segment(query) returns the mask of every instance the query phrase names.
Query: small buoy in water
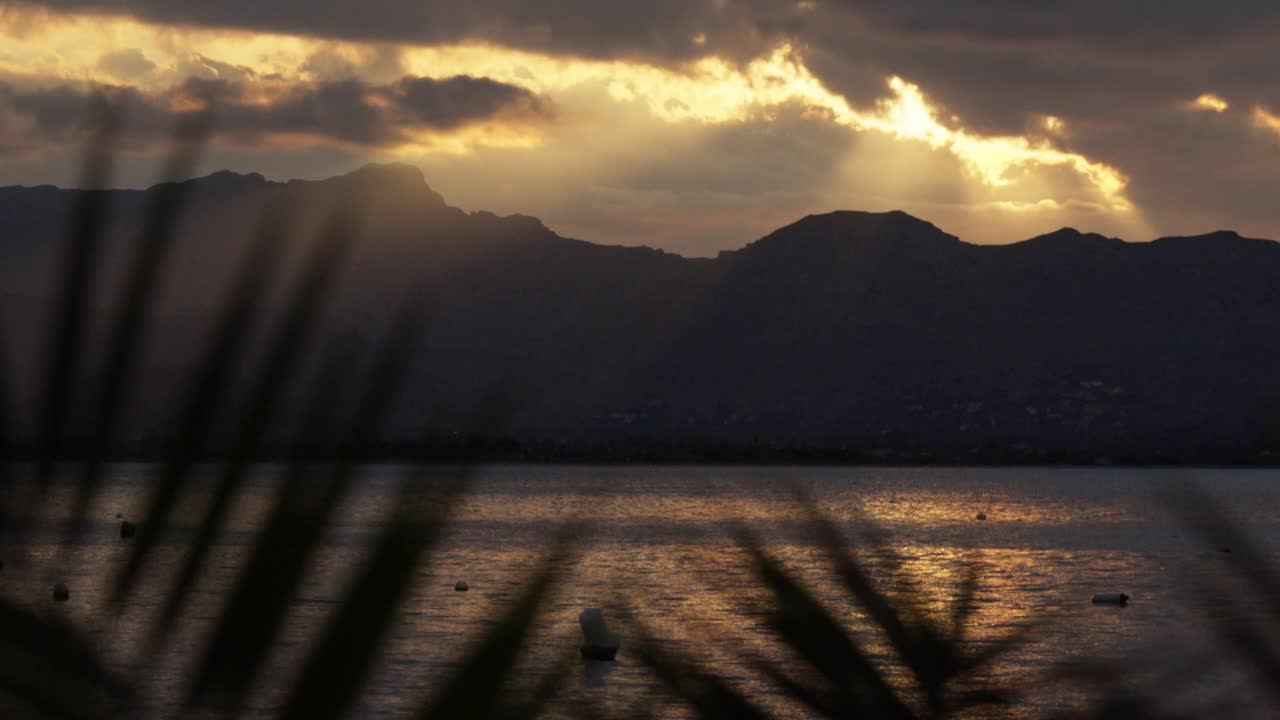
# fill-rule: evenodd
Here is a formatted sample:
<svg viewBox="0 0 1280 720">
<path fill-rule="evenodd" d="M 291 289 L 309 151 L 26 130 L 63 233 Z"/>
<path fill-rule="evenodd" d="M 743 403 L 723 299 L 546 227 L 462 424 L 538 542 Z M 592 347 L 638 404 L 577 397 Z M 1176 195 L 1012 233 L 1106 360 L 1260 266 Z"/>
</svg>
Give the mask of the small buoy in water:
<svg viewBox="0 0 1280 720">
<path fill-rule="evenodd" d="M 60 602 L 66 602 L 69 598 L 69 590 L 65 584 L 61 583 L 54 584 L 52 595 L 54 600 Z"/>
<path fill-rule="evenodd" d="M 581 648 L 581 653 L 584 659 L 606 661 L 613 661 L 619 648 L 620 644 L 618 637 L 609 631 L 602 610 L 598 608 L 588 608 L 581 613 L 579 619 L 584 638 L 584 642 Z"/>
<path fill-rule="evenodd" d="M 470 588 L 467 583 L 462 581 L 460 581 L 455 584 L 455 591 L 461 592 L 466 591 Z"/>
<path fill-rule="evenodd" d="M 1093 596 L 1092 601 L 1095 604 L 1124 605 L 1128 603 L 1129 595 L 1122 593 L 1106 593 Z"/>
<path fill-rule="evenodd" d="M 136 527 L 132 522 L 126 521 L 122 521 L 119 530 L 120 537 L 123 539 L 129 539 L 134 537 L 136 531 Z"/>
<path fill-rule="evenodd" d="M 987 515 L 983 512 L 979 512 L 976 516 L 976 519 L 980 521 L 985 520 L 987 519 Z"/>
</svg>

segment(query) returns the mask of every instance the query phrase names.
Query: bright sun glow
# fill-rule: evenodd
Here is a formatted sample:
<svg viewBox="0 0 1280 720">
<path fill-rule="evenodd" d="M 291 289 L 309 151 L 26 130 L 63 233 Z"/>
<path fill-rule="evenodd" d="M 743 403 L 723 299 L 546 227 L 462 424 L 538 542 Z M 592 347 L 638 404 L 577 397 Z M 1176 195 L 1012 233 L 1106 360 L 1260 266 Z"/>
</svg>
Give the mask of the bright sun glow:
<svg viewBox="0 0 1280 720">
<path fill-rule="evenodd" d="M 1193 107 L 1200 110 L 1206 110 L 1220 113 L 1225 111 L 1229 108 L 1229 104 L 1221 98 L 1213 94 L 1207 93 L 1199 96 L 1192 102 Z"/>
<path fill-rule="evenodd" d="M 434 48 L 410 52 L 410 67 L 418 71 L 447 69 L 461 71 L 481 64 L 486 75 L 516 83 L 526 73 L 538 79 L 542 91 L 564 90 L 588 82 L 606 82 L 610 95 L 619 102 L 643 102 L 651 114 L 673 121 L 692 120 L 708 124 L 740 121 L 759 108 L 797 102 L 827 114 L 833 121 L 852 129 L 881 131 L 903 140 L 919 141 L 956 154 L 982 183 L 996 187 L 1011 184 L 1017 172 L 1036 166 L 1069 166 L 1089 179 L 1114 211 L 1132 208 L 1123 194 L 1127 180 L 1114 168 L 1053 147 L 1050 143 L 1017 136 L 982 136 L 943 124 L 919 87 L 897 76 L 888 80 L 889 95 L 867 109 L 854 109 L 846 99 L 829 91 L 799 60 L 787 45 L 739 70 L 718 58 L 701 59 L 679 73 L 651 66 L 573 61 L 478 47 Z"/>
<path fill-rule="evenodd" d="M 1253 121 L 1256 127 L 1273 132 L 1280 135 L 1280 115 L 1274 114 L 1270 112 L 1261 106 L 1256 106 L 1253 110 Z"/>
</svg>

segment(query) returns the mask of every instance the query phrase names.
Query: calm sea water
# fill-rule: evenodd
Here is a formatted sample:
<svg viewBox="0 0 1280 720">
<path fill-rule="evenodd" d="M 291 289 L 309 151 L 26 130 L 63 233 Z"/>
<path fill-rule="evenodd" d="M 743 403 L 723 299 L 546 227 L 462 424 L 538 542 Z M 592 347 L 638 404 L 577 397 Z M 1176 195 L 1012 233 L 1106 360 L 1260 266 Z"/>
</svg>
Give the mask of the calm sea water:
<svg viewBox="0 0 1280 720">
<path fill-rule="evenodd" d="M 1190 662 L 1199 669 L 1162 692 L 1171 699 L 1251 702 L 1249 674 L 1227 662 L 1195 665 L 1217 653 L 1212 621 L 1227 601 L 1207 590 L 1227 589 L 1229 555 L 1194 533 L 1166 501 L 1177 484 L 1192 481 L 1216 498 L 1269 555 L 1280 543 L 1280 488 L 1273 472 L 1244 470 L 1008 469 L 497 466 L 482 470 L 457 512 L 448 536 L 420 571 L 359 710 L 362 717 L 408 716 L 474 639 L 516 595 L 565 522 L 588 520 L 577 554 L 548 604 L 524 662 L 531 678 L 581 642 L 576 617 L 585 606 L 627 607 L 673 647 L 698 653 L 723 676 L 753 694 L 763 706 L 787 707 L 738 657 L 743 648 L 790 663 L 762 625 L 758 602 L 765 596 L 731 530 L 745 526 L 784 564 L 860 631 L 858 615 L 839 589 L 793 495 L 802 491 L 853 540 L 871 526 L 883 531 L 933 613 L 946 617 L 966 563 L 978 566 L 981 583 L 969 636 L 980 647 L 1031 622 L 1039 623 L 1035 640 L 988 669 L 986 677 L 1018 686 L 1026 696 L 1017 716 L 1076 706 L 1090 694 L 1069 683 L 1043 681 L 1067 658 L 1100 659 L 1133 670 Z M 180 538 L 162 548 L 143 589 L 120 616 L 105 612 L 105 587 L 129 548 L 117 535 L 116 512 L 135 519 L 143 513 L 150 467 L 120 466 L 94 510 L 94 524 L 82 546 L 60 548 L 52 532 L 12 549 L 3 592 L 44 612 L 64 613 L 89 627 L 113 664 L 126 670 L 167 585 L 160 581 L 183 555 Z M 368 468 L 348 499 L 297 596 L 273 666 L 256 697 L 254 713 L 269 717 L 308 643 L 338 601 L 394 498 L 403 471 L 394 467 Z M 166 648 L 167 666 L 154 674 L 146 695 L 161 708 L 180 695 L 187 660 L 195 653 L 274 495 L 276 473 L 264 466 L 242 493 L 179 635 Z M 617 663 L 578 665 L 563 701 L 567 707 L 596 703 L 618 711 L 653 698 L 649 677 L 627 652 L 626 637 Z M 1093 593 L 1123 591 L 1132 597 L 1128 608 L 1093 606 Z M 55 578 L 72 586 L 72 602 L 54 607 L 47 595 Z M 65 513 L 68 491 L 59 488 L 50 515 Z M 197 510 L 206 497 L 196 492 L 186 507 Z M 470 592 L 454 592 L 458 579 L 470 583 Z M 1246 607 L 1255 600 L 1233 590 Z"/>
</svg>

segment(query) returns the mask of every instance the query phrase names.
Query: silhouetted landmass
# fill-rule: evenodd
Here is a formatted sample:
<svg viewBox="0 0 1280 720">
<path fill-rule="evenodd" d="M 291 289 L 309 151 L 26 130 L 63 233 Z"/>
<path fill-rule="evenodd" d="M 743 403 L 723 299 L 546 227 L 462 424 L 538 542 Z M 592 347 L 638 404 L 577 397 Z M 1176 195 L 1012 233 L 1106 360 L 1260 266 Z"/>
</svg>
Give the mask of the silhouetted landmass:
<svg viewBox="0 0 1280 720">
<path fill-rule="evenodd" d="M 376 448 L 384 456 L 401 453 L 425 436 L 441 456 L 503 460 L 827 462 L 1082 462 L 1269 463 L 1280 456 L 1280 390 L 1274 369 L 1280 342 L 1280 244 L 1224 232 L 1135 243 L 1065 229 L 1005 247 L 971 245 L 905 213 L 838 212 L 807 217 L 715 259 L 690 259 L 650 249 L 598 245 L 558 236 L 535 218 L 464 211 L 448 206 L 411 166 L 372 166 L 326 181 L 280 183 L 224 172 L 189 182 L 190 199 L 160 312 L 150 323 L 153 345 L 123 444 L 136 455 L 163 443 L 172 423 L 162 415 L 203 341 L 265 211 L 292 207 L 304 240 L 341 208 L 364 207 L 363 237 L 346 263 L 313 354 L 336 342 L 371 343 L 405 292 L 421 293 L 431 324 L 421 357 Z M 60 246 L 81 191 L 0 187 L 0 308 L 19 389 L 33 388 Z M 478 436 L 465 423 L 476 400 L 497 388 L 512 399 L 512 413 L 501 433 Z M 110 191 L 112 236 L 132 239 L 150 191 Z M 119 241 L 103 263 L 108 286 L 129 256 Z M 271 283 L 280 307 L 300 259 Z M 304 257 L 303 242 L 275 237 L 290 258 Z M 262 446 L 281 449 L 287 442 L 279 429 Z"/>
</svg>

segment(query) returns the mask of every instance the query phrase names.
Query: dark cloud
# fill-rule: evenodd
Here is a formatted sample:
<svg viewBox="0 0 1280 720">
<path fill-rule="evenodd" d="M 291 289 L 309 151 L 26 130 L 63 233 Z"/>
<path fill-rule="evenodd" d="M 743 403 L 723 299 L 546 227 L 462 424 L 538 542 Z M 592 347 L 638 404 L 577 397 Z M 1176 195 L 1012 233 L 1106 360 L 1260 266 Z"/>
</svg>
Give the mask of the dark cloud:
<svg viewBox="0 0 1280 720">
<path fill-rule="evenodd" d="M 14 150 L 40 143 L 61 143 L 76 142 L 88 127 L 91 93 L 84 88 L 68 85 L 26 87 L 0 78 L 0 117 L 7 118 L 6 123 L 0 125 L 0 148 Z M 154 118 L 148 117 L 151 100 L 134 88 L 121 87 L 103 90 L 114 100 L 132 109 L 149 130 Z"/>
<path fill-rule="evenodd" d="M 957 45 L 1035 49 L 1051 53 L 1064 49 L 1086 49 L 1108 55 L 1148 56 L 1152 53 L 1173 52 L 1216 46 L 1231 38 L 1254 33 L 1260 24 L 1280 20 L 1280 8 L 1264 0 L 1237 0 L 1231 3 L 1211 5 L 1195 0 L 919 0 L 907 4 L 893 0 L 824 0 L 824 6 L 856 14 L 879 30 Z"/>
<path fill-rule="evenodd" d="M 762 55 L 786 41 L 828 87 L 861 108 L 886 94 L 885 78 L 894 74 L 919 85 L 948 121 L 980 134 L 1023 134 L 1043 114 L 1063 119 L 1067 133 L 1054 144 L 1116 167 L 1132 180 L 1127 194 L 1154 225 L 1168 233 L 1190 226 L 1240 226 L 1256 233 L 1280 236 L 1274 209 L 1280 176 L 1276 138 L 1253 127 L 1248 114 L 1255 104 L 1280 110 L 1280 73 L 1276 73 L 1275 46 L 1280 33 L 1280 3 L 1264 0 L 1211 3 L 1200 0 L 674 0 L 559 0 L 551 3 L 526 0 L 368 0 L 359 4 L 343 0 L 220 0 L 21 0 L 24 4 L 69 11 L 94 11 L 172 24 L 278 32 L 344 40 L 425 45 L 477 41 L 568 56 L 641 59 L 670 65 L 711 53 L 739 61 Z M 485 112 L 496 95 L 429 86 L 426 95 L 382 72 L 372 87 L 369 73 L 341 56 L 318 54 L 305 68 L 319 84 L 297 90 L 264 109 L 245 103 L 229 107 L 227 121 L 250 136 L 261 127 L 293 127 L 358 144 L 383 143 L 407 123 L 446 123 L 449 117 Z M 1225 98 L 1232 108 L 1222 115 L 1189 112 L 1183 103 L 1207 91 Z M 732 183 L 732 172 L 715 170 L 710 160 L 690 173 L 714 187 Z M 231 79 L 236 70 L 193 61 L 206 78 Z M 56 127 L 66 127 L 66 97 L 51 95 L 41 100 L 58 106 Z M 362 101 L 374 88 L 385 95 L 392 111 Z M 661 182 L 663 173 L 641 165 L 634 174 Z M 527 96 L 511 101 L 536 114 L 539 101 Z M 767 173 L 747 173 L 761 187 L 769 186 Z"/>
<path fill-rule="evenodd" d="M 418 44 L 481 41 L 560 54 L 596 57 L 639 57 L 658 62 L 684 60 L 711 53 L 741 60 L 760 55 L 784 41 L 791 42 L 829 85 L 853 99 L 866 101 L 884 94 L 883 77 L 897 74 L 917 83 L 972 126 L 995 130 L 1020 128 L 1029 112 L 1074 115 L 1107 113 L 1109 109 L 1205 91 L 1251 93 L 1280 106 L 1280 79 L 1274 71 L 1274 39 L 1280 35 L 1280 4 L 1265 0 L 1239 0 L 1225 5 L 1186 0 L 825 0 L 782 2 L 767 0 L 654 0 L 650 2 L 579 0 L 540 3 L 523 0 L 418 0 L 371 0 L 355 4 L 342 0 L 282 0 L 278 2 L 165 0 L 24 0 L 27 4 L 66 10 L 124 14 L 157 22 L 281 32 L 337 39 Z M 342 60 L 317 56 L 313 64 L 325 79 L 343 75 Z"/>
<path fill-rule="evenodd" d="M 312 53 L 298 69 L 306 73 L 312 78 L 320 81 L 341 80 L 359 78 L 370 81 L 385 82 L 400 78 L 405 74 L 405 70 L 400 50 L 396 47 L 383 45 L 372 47 L 360 53 L 354 58 L 347 54 L 341 53 L 330 47 L 323 47 Z"/>
<path fill-rule="evenodd" d="M 1247 111 L 1225 113 L 1172 111 L 1150 114 L 1137 129 L 1121 126 L 1092 132 L 1080 141 L 1083 151 L 1107 158 L 1130 172 L 1129 197 L 1145 214 L 1159 234 L 1187 234 L 1227 228 L 1249 234 L 1280 239 L 1280 225 L 1277 221 L 1275 198 L 1280 197 L 1280 136 L 1256 127 Z"/>
<path fill-rule="evenodd" d="M 488 79 L 460 76 L 442 80 L 428 78 L 406 77 L 380 93 L 413 115 L 419 122 L 433 128 L 452 129 L 472 119 L 493 116 L 505 110 L 515 110 L 521 114 L 537 116 L 546 114 L 547 106 L 528 90 Z"/>
<path fill-rule="evenodd" d="M 864 34 L 887 34 L 906 44 L 979 48 L 1018 48 L 1054 53 L 1064 50 L 1136 57 L 1214 47 L 1240 37 L 1261 35 L 1260 30 L 1280 20 L 1280 7 L 1268 0 L 1237 0 L 1228 4 L 1211 4 L 1195 0 L 1000 0 L 820 0 L 785 2 L 773 0 L 652 0 L 648 2 L 584 0 L 560 0 L 551 3 L 522 0 L 418 0 L 367 0 L 358 4 L 342 0 L 283 0 L 268 3 L 244 0 L 19 0 L 19 4 L 65 11 L 101 12 L 172 24 L 271 31 L 341 39 L 429 44 L 474 40 L 581 55 L 689 58 L 711 50 L 767 45 L 783 37 L 802 40 L 818 29 L 846 36 L 848 53 L 857 54 Z"/>
<path fill-rule="evenodd" d="M 119 78 L 134 79 L 144 79 L 155 70 L 156 64 L 146 57 L 142 51 L 136 48 L 126 48 L 105 53 L 98 59 L 97 67 Z"/>
<path fill-rule="evenodd" d="M 0 115 L 27 120 L 6 124 L 10 131 L 25 133 L 28 140 L 65 143 L 79 139 L 92 93 L 103 92 L 125 105 L 127 142 L 144 145 L 165 136 L 181 108 L 210 102 L 214 110 L 215 133 L 250 144 L 279 135 L 299 135 L 367 147 L 391 146 L 406 141 L 414 131 L 449 132 L 486 119 L 518 123 L 545 122 L 551 115 L 550 103 L 525 89 L 487 79 L 465 76 L 437 79 L 408 76 L 389 84 L 377 85 L 355 80 L 275 86 L 252 85 L 233 80 L 192 78 L 180 86 L 149 94 L 129 86 L 99 89 L 66 85 L 27 88 L 11 82 L 0 82 Z M 14 148 L 16 138 L 4 137 L 0 145 Z"/>
<path fill-rule="evenodd" d="M 650 2 L 575 0 L 541 3 L 524 0 L 371 0 L 355 4 L 342 0 L 281 0 L 277 2 L 164 0 L 22 0 L 27 4 L 65 10 L 123 14 L 156 22 L 282 32 L 337 39 L 418 44 L 482 41 L 559 54 L 598 57 L 637 57 L 657 62 L 676 62 L 711 53 L 735 59 L 755 57 L 784 41 L 793 43 L 824 81 L 854 100 L 867 101 L 884 94 L 884 77 L 897 74 L 917 83 L 972 127 L 994 131 L 1021 129 L 1029 112 L 1063 115 L 1103 115 L 1111 109 L 1212 90 L 1261 95 L 1256 99 L 1280 106 L 1280 79 L 1274 71 L 1274 38 L 1280 35 L 1280 5 L 1269 0 L 1239 0 L 1225 5 L 1189 0 L 813 0 L 804 3 L 769 0 L 654 0 Z M 318 56 L 312 64 L 322 79 L 345 77 L 344 60 Z"/>
<path fill-rule="evenodd" d="M 1152 1 L 1044 3 L 983 0 L 955 3 L 928 0 L 916 3 L 848 2 L 832 6 L 826 22 L 805 29 L 810 67 L 835 90 L 865 101 L 876 95 L 874 80 L 892 72 L 921 85 L 929 95 L 971 131 L 1022 134 L 1036 115 L 1054 115 L 1066 121 L 1067 134 L 1057 144 L 1116 167 L 1130 179 L 1126 194 L 1158 235 L 1229 227 L 1259 235 L 1280 237 L 1273 201 L 1280 191 L 1280 146 L 1251 123 L 1252 106 L 1280 103 L 1280 78 L 1275 71 L 1274 41 L 1280 34 L 1280 4 L 1243 1 L 1226 5 Z M 1219 95 L 1232 105 L 1226 113 L 1194 112 L 1185 103 L 1206 91 Z M 856 34 L 840 34 L 840 28 L 861 28 Z"/>
<path fill-rule="evenodd" d="M 212 80 L 237 81 L 242 82 L 255 80 L 259 77 L 252 68 L 221 61 L 197 53 L 193 53 L 183 57 L 176 68 L 179 76 L 184 77 Z"/>
<path fill-rule="evenodd" d="M 826 1 L 792 35 L 811 70 L 832 89 L 863 105 L 884 94 L 884 76 L 897 75 L 921 86 L 947 122 L 953 113 L 962 127 L 982 134 L 1023 134 L 1043 114 L 1063 119 L 1067 133 L 1054 144 L 1113 166 L 1131 179 L 1125 194 L 1158 234 L 1231 227 L 1266 236 L 1280 236 L 1273 200 L 1280 188 L 1277 145 L 1253 127 L 1248 115 L 1255 104 L 1280 106 L 1280 74 L 1275 73 L 1275 38 L 1280 37 L 1280 4 L 1253 0 L 1216 4 L 1178 0 L 1076 0 L 1068 3 L 1043 0 L 926 0 L 908 3 L 879 0 Z M 1232 104 L 1225 114 L 1189 111 L 1186 102 L 1209 91 Z"/>
<path fill-rule="evenodd" d="M 549 3 L 520 0 L 418 0 L 367 0 L 357 3 L 341 0 L 261 2 L 257 0 L 221 0 L 212 3 L 199 0 L 19 0 L 21 4 L 67 11 L 129 16 L 160 23 L 279 32 L 337 39 L 418 44 L 434 44 L 467 41 L 487 41 L 520 48 L 596 57 L 643 57 L 651 59 L 686 59 L 703 54 L 708 47 L 726 50 L 736 47 L 749 52 L 760 38 L 765 25 L 796 11 L 794 3 L 751 2 L 774 10 L 746 13 L 742 0 L 651 0 L 647 2 L 601 2 L 597 0 L 559 0 Z M 699 32 L 707 37 L 702 44 L 694 40 Z"/>
<path fill-rule="evenodd" d="M 1081 117 L 1101 117 L 1166 104 L 1210 90 L 1266 96 L 1278 90 L 1271 47 L 1280 31 L 1280 5 L 1244 0 L 1222 7 L 1201 3 L 1130 0 L 1051 2 L 1040 0 L 927 0 L 905 3 L 876 0 L 825 1 L 789 31 L 811 67 L 832 88 L 862 103 L 884 94 L 883 77 L 896 74 L 922 86 L 933 99 L 960 116 L 966 126 L 989 131 L 1017 131 L 1023 127 L 1028 112 Z"/>
</svg>

